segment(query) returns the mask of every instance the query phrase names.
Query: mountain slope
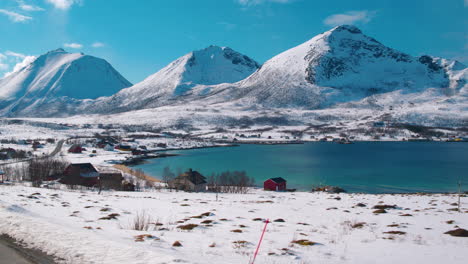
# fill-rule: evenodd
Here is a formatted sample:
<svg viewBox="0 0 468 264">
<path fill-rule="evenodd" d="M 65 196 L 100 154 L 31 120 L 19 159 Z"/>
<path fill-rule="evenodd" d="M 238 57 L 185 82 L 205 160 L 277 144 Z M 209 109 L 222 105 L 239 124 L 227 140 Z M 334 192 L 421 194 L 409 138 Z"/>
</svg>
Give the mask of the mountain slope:
<svg viewBox="0 0 468 264">
<path fill-rule="evenodd" d="M 465 84 L 463 77 L 449 73 L 450 63 L 429 56 L 413 57 L 385 46 L 374 39 L 363 34 L 356 26 L 338 26 L 296 47 L 279 54 L 268 61 L 256 72 L 230 89 L 223 88 L 223 93 L 216 95 L 216 101 L 231 101 L 236 99 L 241 103 L 247 105 L 260 104 L 267 107 L 296 107 L 317 109 L 329 107 L 337 103 L 359 100 L 368 96 L 398 90 L 409 92 L 418 92 L 431 87 L 445 89 L 447 94 L 457 94 Z M 467 69 L 462 65 L 457 63 L 458 70 Z"/>
<path fill-rule="evenodd" d="M 94 112 L 123 111 L 154 107 L 169 104 L 176 102 L 182 98 L 196 94 L 202 96 L 211 92 L 211 87 L 224 83 L 232 83 L 237 82 L 247 77 L 256 71 L 260 66 L 257 62 L 227 47 L 211 46 L 202 50 L 194 51 L 179 58 L 164 68 L 137 84 L 129 88 L 124 89 L 115 95 L 109 98 L 103 98 L 94 104 L 90 104 L 87 109 Z"/>
<path fill-rule="evenodd" d="M 44 116 L 58 113 L 78 103 L 83 99 L 95 99 L 101 96 L 109 96 L 124 88 L 128 87 L 132 84 L 123 77 L 105 60 L 79 53 L 68 53 L 61 49 L 57 49 L 40 56 L 33 62 L 19 71 L 8 76 L 0 80 L 0 112 L 4 115 L 21 115 Z"/>
</svg>

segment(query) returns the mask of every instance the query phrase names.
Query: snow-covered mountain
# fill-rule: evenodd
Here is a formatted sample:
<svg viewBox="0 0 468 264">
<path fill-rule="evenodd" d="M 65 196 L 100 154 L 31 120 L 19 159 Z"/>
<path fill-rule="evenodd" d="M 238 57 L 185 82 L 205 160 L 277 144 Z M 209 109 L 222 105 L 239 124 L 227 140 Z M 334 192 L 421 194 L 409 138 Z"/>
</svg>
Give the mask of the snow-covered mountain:
<svg viewBox="0 0 468 264">
<path fill-rule="evenodd" d="M 80 53 L 69 53 L 61 49 L 57 49 L 40 56 L 30 64 L 22 69 L 0 80 L 0 113 L 4 115 L 43 116 L 67 114 L 74 105 L 80 104 L 82 99 L 95 99 L 102 96 L 110 96 L 122 89 L 132 85 L 106 61 L 98 58 Z"/>
<path fill-rule="evenodd" d="M 467 69 L 462 64 L 428 56 L 414 57 L 387 47 L 376 40 L 363 34 L 357 27 L 345 25 L 336 27 L 331 30 L 321 34 L 302 44 L 278 55 L 269 60 L 256 72 L 230 89 L 222 88 L 223 92 L 215 96 L 217 101 L 231 101 L 235 99 L 246 105 L 259 104 L 269 107 L 297 107 L 313 109 L 330 107 L 334 104 L 359 100 L 371 95 L 401 90 L 405 92 L 419 92 L 429 88 L 441 88 L 448 95 L 456 94 L 466 85 Z"/>
<path fill-rule="evenodd" d="M 94 104 L 91 104 L 87 107 L 88 111 L 102 112 L 115 111 L 125 111 L 137 109 L 147 108 L 176 103 L 182 98 L 193 96 L 202 96 L 210 93 L 212 87 L 225 83 L 234 83 L 244 79 L 256 71 L 260 66 L 256 61 L 228 47 L 211 46 L 204 49 L 191 52 L 177 59 L 164 68 L 137 84 L 121 91 L 110 98 L 102 98 Z"/>
</svg>

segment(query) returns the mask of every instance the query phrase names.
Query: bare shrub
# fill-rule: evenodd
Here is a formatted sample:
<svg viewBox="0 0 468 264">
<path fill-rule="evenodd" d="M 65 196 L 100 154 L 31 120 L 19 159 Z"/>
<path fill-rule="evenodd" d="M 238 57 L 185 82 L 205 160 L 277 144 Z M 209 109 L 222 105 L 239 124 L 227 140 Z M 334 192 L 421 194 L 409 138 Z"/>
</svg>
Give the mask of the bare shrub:
<svg viewBox="0 0 468 264">
<path fill-rule="evenodd" d="M 27 180 L 31 180 L 33 187 L 39 187 L 43 181 L 60 176 L 68 165 L 68 163 L 63 160 L 50 157 L 44 158 L 38 158 L 30 160 L 27 164 L 27 174 L 25 178 Z"/>
<path fill-rule="evenodd" d="M 141 231 L 147 231 L 150 227 L 152 220 L 151 221 L 151 216 L 147 215 L 145 211 L 140 212 L 142 213 L 137 213 L 135 216 L 131 225 L 131 229 Z"/>
<path fill-rule="evenodd" d="M 208 182 L 207 186 L 209 191 L 221 193 L 240 193 L 244 194 L 248 192 L 249 188 L 254 186 L 254 179 L 248 176 L 245 171 L 227 171 L 219 174 L 213 174 L 208 178 Z"/>
</svg>

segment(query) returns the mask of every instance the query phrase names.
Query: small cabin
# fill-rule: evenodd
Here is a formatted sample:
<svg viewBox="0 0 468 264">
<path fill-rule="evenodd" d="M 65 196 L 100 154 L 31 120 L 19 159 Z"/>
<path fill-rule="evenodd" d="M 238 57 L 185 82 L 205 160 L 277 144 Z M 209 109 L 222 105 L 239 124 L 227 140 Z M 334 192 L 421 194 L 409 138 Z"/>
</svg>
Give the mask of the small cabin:
<svg viewBox="0 0 468 264">
<path fill-rule="evenodd" d="M 283 178 L 281 177 L 277 177 L 275 178 L 271 178 L 265 181 L 264 184 L 264 190 L 273 191 L 286 191 L 286 185 L 287 181 Z"/>
<path fill-rule="evenodd" d="M 207 184 L 206 179 L 203 175 L 198 172 L 191 169 L 188 169 L 190 170 L 178 176 L 172 181 L 169 184 L 170 187 L 179 190 L 187 191 L 200 192 L 206 191 L 206 188 Z"/>
<path fill-rule="evenodd" d="M 73 144 L 68 150 L 69 153 L 82 153 L 83 149 L 80 145 L 77 144 Z"/>
</svg>

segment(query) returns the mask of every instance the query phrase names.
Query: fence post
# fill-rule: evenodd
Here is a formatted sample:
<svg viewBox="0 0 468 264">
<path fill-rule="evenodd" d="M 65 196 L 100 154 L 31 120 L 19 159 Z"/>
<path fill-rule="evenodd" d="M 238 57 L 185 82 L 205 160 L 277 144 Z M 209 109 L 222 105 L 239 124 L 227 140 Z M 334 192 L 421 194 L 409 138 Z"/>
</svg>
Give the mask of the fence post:
<svg viewBox="0 0 468 264">
<path fill-rule="evenodd" d="M 257 255 L 262 241 L 268 224 L 269 223 L 269 219 L 268 218 L 265 222 L 265 225 L 263 230 L 258 244 L 256 250 L 254 254 L 253 260 L 252 260 L 251 264 L 254 264 L 255 260 Z"/>
</svg>

